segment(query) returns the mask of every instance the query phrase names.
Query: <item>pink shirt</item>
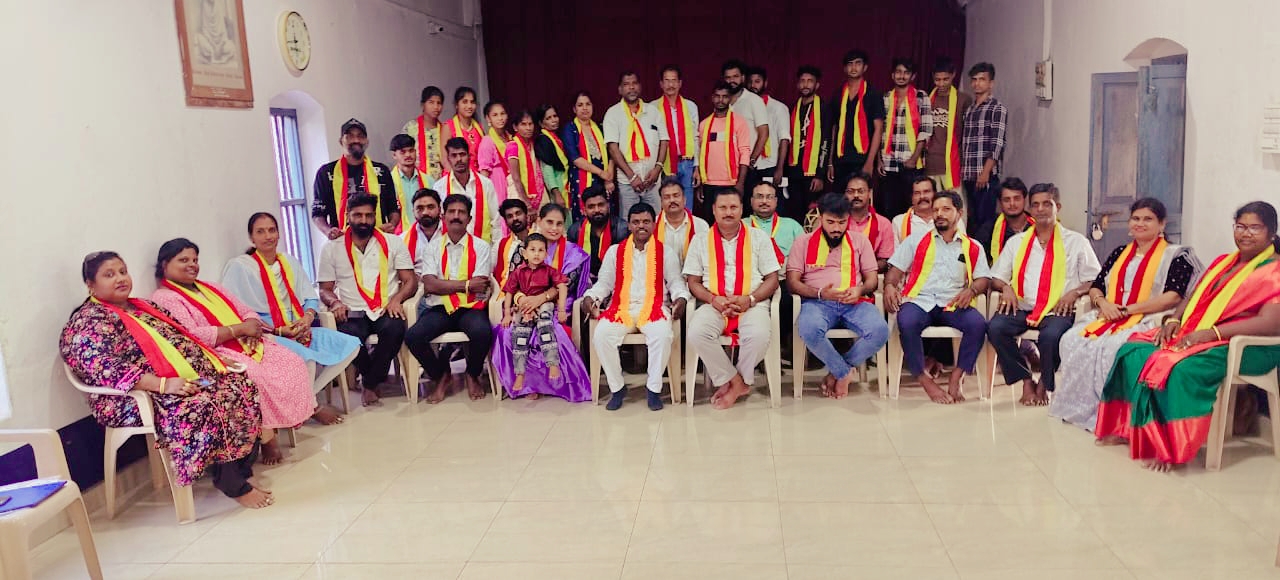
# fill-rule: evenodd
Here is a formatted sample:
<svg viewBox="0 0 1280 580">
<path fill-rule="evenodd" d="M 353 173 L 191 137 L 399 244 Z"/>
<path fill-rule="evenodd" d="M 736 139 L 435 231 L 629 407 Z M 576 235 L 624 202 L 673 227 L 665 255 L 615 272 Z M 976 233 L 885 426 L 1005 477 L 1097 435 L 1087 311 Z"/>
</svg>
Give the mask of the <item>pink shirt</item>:
<svg viewBox="0 0 1280 580">
<path fill-rule="evenodd" d="M 823 236 L 821 229 L 796 237 L 786 261 L 786 272 L 800 272 L 802 283 L 815 288 L 821 288 L 831 285 L 842 286 L 840 267 L 841 255 L 844 248 L 843 244 L 829 251 L 825 265 L 816 266 L 805 263 L 810 241 L 815 236 Z M 862 284 L 862 272 L 877 270 L 876 258 L 871 244 L 865 236 L 852 230 L 849 234 L 852 240 L 855 254 L 854 265 L 857 272 L 855 276 L 856 284 Z M 818 242 L 826 244 L 825 239 Z"/>
<path fill-rule="evenodd" d="M 505 145 L 501 152 L 491 137 L 486 137 L 481 140 L 478 150 L 478 170 L 482 172 L 489 172 L 489 176 L 493 184 L 499 204 L 507 199 L 507 185 L 508 167 L 505 152 Z"/>
<path fill-rule="evenodd" d="M 880 259 L 888 259 L 893 255 L 895 248 L 895 240 L 892 223 L 888 218 L 875 213 L 874 218 L 878 222 L 876 235 L 874 239 L 869 240 L 874 249 L 874 257 Z M 869 222 L 872 214 L 868 214 L 868 218 L 858 222 L 850 220 L 850 230 L 861 233 L 868 232 Z M 870 235 L 864 234 L 864 238 Z"/>
<path fill-rule="evenodd" d="M 536 213 L 541 204 L 545 202 L 545 187 L 540 163 L 536 159 L 531 141 L 528 146 L 528 154 L 533 161 L 532 175 L 528 177 L 529 185 L 526 194 L 529 198 L 529 211 L 531 215 Z M 507 144 L 505 154 L 507 159 L 518 159 L 517 137 L 513 137 Z M 520 175 L 513 173 L 511 177 L 513 182 L 520 179 Z"/>
<path fill-rule="evenodd" d="M 726 136 L 727 118 L 719 118 L 712 116 L 710 127 L 702 137 L 708 141 L 706 160 L 701 161 L 706 164 L 706 181 L 707 185 L 729 186 L 736 185 L 737 180 L 731 177 L 730 169 L 727 165 L 724 151 Z M 743 116 L 735 115 L 734 130 L 737 145 L 736 164 L 744 166 L 749 165 L 755 132 Z"/>
</svg>

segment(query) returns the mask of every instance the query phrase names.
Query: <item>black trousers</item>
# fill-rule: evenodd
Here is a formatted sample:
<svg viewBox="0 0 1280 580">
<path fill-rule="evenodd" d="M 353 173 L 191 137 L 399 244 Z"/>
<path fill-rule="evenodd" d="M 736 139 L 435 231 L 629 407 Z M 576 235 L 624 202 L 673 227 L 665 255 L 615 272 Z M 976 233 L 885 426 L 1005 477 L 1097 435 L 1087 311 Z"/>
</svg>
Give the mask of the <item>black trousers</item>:
<svg viewBox="0 0 1280 580">
<path fill-rule="evenodd" d="M 1020 353 L 1017 336 L 1031 328 L 1026 319 L 1030 313 L 1024 310 L 1020 310 L 1013 315 L 997 314 L 989 321 L 987 334 L 988 340 L 996 352 L 998 360 L 1007 384 L 1012 385 L 1019 381 L 1031 378 L 1031 371 L 1024 356 Z M 1039 337 L 1036 342 L 1041 358 L 1041 384 L 1049 391 L 1053 391 L 1055 387 L 1054 375 L 1060 363 L 1059 343 L 1061 338 L 1074 324 L 1074 317 L 1067 317 L 1050 315 L 1044 317 L 1036 328 L 1039 332 Z"/>
<path fill-rule="evenodd" d="M 252 487 L 247 480 L 253 475 L 252 468 L 259 456 L 260 446 L 259 442 L 255 442 L 250 452 L 246 456 L 230 462 L 213 464 L 208 467 L 208 472 L 212 479 L 215 488 L 231 498 L 238 498 L 250 492 Z"/>
<path fill-rule="evenodd" d="M 880 178 L 879 184 L 874 191 L 874 203 L 878 213 L 890 218 L 904 213 L 911 208 L 911 183 L 919 171 L 905 168 L 895 172 L 888 172 Z"/>
<path fill-rule="evenodd" d="M 992 175 L 985 189 L 978 190 L 975 181 L 964 181 L 962 184 L 964 188 L 969 210 L 966 212 L 968 217 L 967 222 L 968 231 L 977 232 L 981 225 L 993 221 L 996 216 L 1000 190 L 999 191 L 1000 176 Z"/>
<path fill-rule="evenodd" d="M 461 308 L 449 315 L 442 304 L 420 311 L 418 320 L 405 334 L 405 344 L 422 366 L 427 377 L 437 381 L 449 371 L 449 360 L 439 355 L 432 349 L 431 341 L 448 332 L 463 332 L 470 341 L 465 350 L 466 354 L 467 374 L 478 379 L 484 369 L 485 361 L 493 342 L 493 330 L 489 320 L 487 309 Z"/>
<path fill-rule="evenodd" d="M 806 216 L 810 208 L 822 194 L 829 190 L 831 186 L 825 182 L 825 169 L 820 169 L 817 175 L 811 176 L 805 176 L 799 166 L 788 168 L 786 174 L 788 182 L 787 197 L 779 200 L 779 213 L 785 217 L 789 217 L 804 225 Z M 819 192 L 810 192 L 810 184 L 815 177 L 824 183 Z"/>
<path fill-rule="evenodd" d="M 385 313 L 376 320 L 370 320 L 364 312 L 351 312 L 346 321 L 337 325 L 339 331 L 358 338 L 362 345 L 353 364 L 363 380 L 364 387 L 373 387 L 385 381 L 390 371 L 391 364 L 401 348 L 406 332 L 406 323 L 403 319 L 393 318 Z M 378 342 L 371 351 L 363 346 L 370 335 L 377 335 Z"/>
</svg>

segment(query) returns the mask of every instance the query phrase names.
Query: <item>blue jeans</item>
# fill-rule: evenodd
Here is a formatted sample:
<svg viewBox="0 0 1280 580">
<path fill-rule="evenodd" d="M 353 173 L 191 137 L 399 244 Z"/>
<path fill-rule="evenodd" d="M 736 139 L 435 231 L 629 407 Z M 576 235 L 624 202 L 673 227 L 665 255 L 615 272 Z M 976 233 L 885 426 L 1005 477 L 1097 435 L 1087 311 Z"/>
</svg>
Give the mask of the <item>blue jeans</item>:
<svg viewBox="0 0 1280 580">
<path fill-rule="evenodd" d="M 803 299 L 797 322 L 797 330 L 808 350 L 821 360 L 832 375 L 839 379 L 847 377 L 853 369 L 866 361 L 887 344 L 889 331 L 887 322 L 873 304 L 868 303 L 844 304 L 832 301 L 812 299 Z M 859 336 L 849 351 L 841 355 L 826 336 L 827 331 L 833 328 L 847 328 Z"/>
<path fill-rule="evenodd" d="M 693 159 L 681 159 L 676 167 L 677 171 L 676 177 L 678 178 L 684 191 L 686 202 L 686 209 L 691 212 L 694 210 L 694 204 L 695 194 L 693 184 L 693 176 L 695 168 Z M 661 213 L 662 208 L 661 206 L 654 208 Z"/>
<path fill-rule="evenodd" d="M 945 326 L 960 330 L 962 334 L 957 365 L 967 373 L 974 372 L 977 360 L 986 338 L 987 324 L 985 317 L 973 308 L 965 308 L 950 312 L 939 306 L 927 312 L 914 303 L 903 303 L 897 317 L 906 368 L 916 377 L 924 372 L 925 359 L 924 344 L 921 334 L 928 326 Z"/>
</svg>

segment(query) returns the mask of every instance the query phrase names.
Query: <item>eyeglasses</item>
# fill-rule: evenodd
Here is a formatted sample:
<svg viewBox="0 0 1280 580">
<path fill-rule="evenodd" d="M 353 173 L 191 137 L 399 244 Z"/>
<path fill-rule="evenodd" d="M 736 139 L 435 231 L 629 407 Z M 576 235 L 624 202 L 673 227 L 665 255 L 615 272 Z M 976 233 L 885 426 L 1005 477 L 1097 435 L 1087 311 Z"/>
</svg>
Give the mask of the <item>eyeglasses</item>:
<svg viewBox="0 0 1280 580">
<path fill-rule="evenodd" d="M 766 201 L 773 201 L 777 199 L 777 196 L 774 194 L 756 194 L 752 196 L 752 199 Z"/>
<path fill-rule="evenodd" d="M 1264 234 L 1266 231 L 1266 226 L 1263 224 L 1253 224 L 1245 225 L 1247 224 L 1236 223 L 1234 226 L 1234 231 L 1238 234 L 1247 233 L 1251 236 L 1258 236 Z"/>
</svg>

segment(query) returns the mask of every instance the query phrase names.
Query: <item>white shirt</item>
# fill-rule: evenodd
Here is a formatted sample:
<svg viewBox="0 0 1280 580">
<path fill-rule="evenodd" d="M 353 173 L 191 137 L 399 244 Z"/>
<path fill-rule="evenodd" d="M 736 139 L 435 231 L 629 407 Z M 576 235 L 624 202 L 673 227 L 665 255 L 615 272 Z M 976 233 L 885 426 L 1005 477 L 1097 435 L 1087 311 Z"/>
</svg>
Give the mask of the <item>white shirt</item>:
<svg viewBox="0 0 1280 580">
<path fill-rule="evenodd" d="M 1101 271 L 1101 266 L 1090 244 L 1084 236 L 1059 225 L 1066 254 L 1066 281 L 1064 292 L 1085 282 L 1094 280 Z M 1030 248 L 1025 286 L 1018 306 L 1019 310 L 1030 310 L 1034 308 L 1041 272 L 1046 255 L 1046 248 L 1037 238 Z M 1017 251 L 1028 235 L 1035 235 L 1035 227 L 1031 228 L 1008 239 L 992 271 L 992 277 L 1011 285 Z"/>
<path fill-rule="evenodd" d="M 790 140 L 790 113 L 788 107 L 776 98 L 770 97 L 765 106 L 766 116 L 769 127 L 768 148 L 770 154 L 766 156 L 762 153 L 755 166 L 758 169 L 775 168 L 779 162 L 778 155 L 781 140 Z"/>
<path fill-rule="evenodd" d="M 924 230 L 933 230 L 935 227 L 932 219 L 925 220 L 913 211 L 911 213 L 911 234 L 914 235 L 918 232 Z M 892 224 L 895 242 L 900 244 L 904 239 L 902 229 L 903 221 L 907 213 L 893 217 Z M 966 232 L 965 220 L 962 219 L 958 221 L 957 232 L 962 234 Z"/>
<path fill-rule="evenodd" d="M 692 216 L 692 220 L 688 214 L 679 226 L 672 226 L 666 219 L 665 211 L 660 211 L 658 219 L 663 223 L 663 244 L 669 248 L 674 248 L 673 252 L 679 259 L 682 266 L 689 250 L 685 245 L 685 240 L 689 239 L 688 230 L 692 223 L 694 237 L 705 232 L 709 229 L 708 223 L 700 217 Z M 655 234 L 658 227 L 655 225 Z"/>
<path fill-rule="evenodd" d="M 443 223 L 438 224 L 433 235 L 429 236 L 423 231 L 420 224 L 415 220 L 410 231 L 404 232 L 401 237 L 407 249 L 411 232 L 416 229 L 419 233 L 416 242 L 416 246 L 411 253 L 415 272 L 420 278 L 422 274 L 422 258 L 429 243 L 440 236 L 444 231 L 444 227 Z"/>
<path fill-rule="evenodd" d="M 692 301 L 692 297 L 681 273 L 678 255 L 664 244 L 663 269 L 663 315 L 669 320 L 671 316 L 670 306 L 676 300 L 683 298 L 687 301 Z M 624 244 L 615 244 L 608 249 L 602 260 L 600 271 L 596 282 L 584 295 L 597 301 L 602 312 L 610 305 L 606 300 L 610 300 L 615 291 L 617 255 L 618 250 Z M 646 257 L 653 245 L 647 244 L 644 250 L 637 250 L 633 259 L 633 268 L 628 310 L 633 319 L 637 318 L 644 305 L 644 297 L 647 290 L 646 286 L 648 261 Z"/>
<path fill-rule="evenodd" d="M 768 111 L 762 99 L 757 95 L 744 88 L 738 98 L 730 107 L 734 113 L 747 121 L 748 125 L 752 130 L 752 147 L 753 151 L 756 137 L 755 129 L 762 125 L 768 125 L 769 121 Z"/>
<path fill-rule="evenodd" d="M 709 272 L 708 237 L 713 235 L 711 230 L 696 235 L 691 242 L 683 267 L 683 274 L 687 276 L 698 276 L 702 278 L 704 286 L 710 287 L 709 280 L 711 276 L 724 277 L 726 292 L 731 292 L 736 282 L 736 253 L 737 236 L 721 241 L 724 252 L 724 272 Z M 765 276 L 779 272 L 782 268 L 773 249 L 772 240 L 767 232 L 744 226 L 739 233 L 750 229 L 750 241 L 752 256 L 752 267 L 749 276 L 747 291 L 753 291 L 760 286 Z"/>
<path fill-rule="evenodd" d="M 931 228 L 916 231 L 896 248 L 895 252 L 889 260 L 889 264 L 907 274 L 903 279 L 904 286 L 912 270 L 919 245 L 929 236 L 935 236 L 933 268 L 926 279 L 920 281 L 920 292 L 914 297 L 903 296 L 903 300 L 917 305 L 927 313 L 937 307 L 949 304 L 969 283 L 967 268 L 963 255 L 965 248 L 960 235 L 956 235 L 951 243 L 947 243 Z M 979 242 L 979 255 L 974 268 L 973 279 L 991 277 L 986 251 Z"/>
<path fill-rule="evenodd" d="M 452 172 L 442 177 L 433 184 L 432 188 L 441 196 L 443 206 L 443 200 L 448 194 L 450 181 L 453 187 L 452 193 L 466 194 L 472 200 L 472 219 L 468 226 L 468 232 L 474 233 L 476 220 L 486 219 L 490 221 L 490 227 L 491 235 L 499 235 L 503 230 L 503 221 L 498 211 L 499 206 L 494 185 L 490 179 L 477 172 L 472 171 L 465 187 L 458 181 Z M 485 198 L 485 216 L 479 216 L 476 204 L 476 190 L 477 182 L 482 186 Z M 445 228 L 443 220 L 439 228 Z M 491 243 L 492 239 L 483 240 Z M 442 221 L 444 207 L 442 207 Z"/>
<path fill-rule="evenodd" d="M 669 140 L 664 116 L 659 108 L 638 99 L 640 109 L 634 115 L 640 126 L 650 152 L 650 156 L 637 161 L 631 161 L 629 151 L 630 121 L 625 110 L 625 101 L 620 101 L 609 108 L 605 115 L 602 129 L 606 143 L 617 143 L 626 161 L 634 170 L 637 164 L 641 164 L 641 170 L 647 171 L 651 169 L 659 151 L 660 142 Z"/>
<path fill-rule="evenodd" d="M 693 135 L 693 141 L 685 144 L 685 150 L 682 158 L 692 160 L 696 163 L 697 154 L 699 150 L 701 138 L 699 134 L 700 126 L 700 117 L 696 103 L 684 97 L 679 97 L 683 102 L 686 123 L 688 123 Z M 653 108 L 659 110 L 665 127 L 666 116 L 670 115 L 674 118 L 676 110 L 674 106 L 668 111 L 662 111 L 662 97 L 648 103 Z M 679 137 L 668 134 L 669 148 L 674 149 L 674 144 Z"/>
<path fill-rule="evenodd" d="M 438 236 L 427 245 L 424 252 L 418 256 L 422 262 L 422 276 L 430 275 L 442 280 L 462 281 L 467 278 L 463 265 L 465 249 L 468 237 L 474 242 L 476 258 L 475 267 L 471 277 L 491 277 L 493 265 L 490 245 L 481 238 L 468 233 L 456 242 L 452 242 L 447 234 Z M 422 303 L 428 308 L 443 304 L 441 295 L 423 293 Z M 448 259 L 448 272 L 442 272 L 441 262 L 442 243 Z M 481 299 L 487 299 L 485 294 Z"/>
<path fill-rule="evenodd" d="M 379 319 L 387 304 L 375 311 L 370 310 L 357 288 L 353 266 L 346 249 L 344 238 L 337 238 L 326 243 L 322 249 L 317 272 L 317 282 L 335 282 L 338 298 L 351 312 L 365 312 L 370 320 Z M 398 236 L 384 235 L 387 245 L 388 272 L 381 272 L 383 281 L 387 288 L 387 297 L 394 296 L 400 289 L 398 270 L 413 270 L 413 264 L 404 242 Z M 365 291 L 371 294 L 381 268 L 382 249 L 376 240 L 371 238 L 363 251 L 354 243 L 352 248 L 357 264 L 361 267 L 362 277 L 365 283 Z"/>
</svg>

